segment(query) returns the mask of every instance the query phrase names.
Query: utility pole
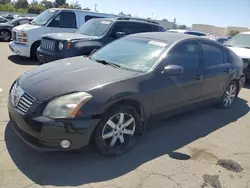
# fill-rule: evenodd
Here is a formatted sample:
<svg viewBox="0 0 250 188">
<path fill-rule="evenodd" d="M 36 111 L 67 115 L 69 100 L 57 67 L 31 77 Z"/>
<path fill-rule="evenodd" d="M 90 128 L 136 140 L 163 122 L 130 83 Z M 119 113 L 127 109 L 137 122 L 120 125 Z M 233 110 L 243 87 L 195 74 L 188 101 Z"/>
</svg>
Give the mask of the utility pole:
<svg viewBox="0 0 250 188">
<path fill-rule="evenodd" d="M 97 4 L 95 4 L 95 12 L 97 12 Z"/>
</svg>

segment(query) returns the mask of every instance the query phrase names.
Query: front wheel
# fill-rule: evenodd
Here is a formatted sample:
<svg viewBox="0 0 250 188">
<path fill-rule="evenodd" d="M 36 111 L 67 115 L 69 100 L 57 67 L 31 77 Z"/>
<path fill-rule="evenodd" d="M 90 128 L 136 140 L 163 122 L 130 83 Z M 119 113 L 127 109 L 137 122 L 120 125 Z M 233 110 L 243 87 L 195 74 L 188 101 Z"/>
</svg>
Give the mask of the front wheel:
<svg viewBox="0 0 250 188">
<path fill-rule="evenodd" d="M 1 30 L 0 33 L 0 39 L 5 42 L 6 42 L 10 41 L 11 37 L 11 33 L 9 31 L 5 30 Z"/>
<path fill-rule="evenodd" d="M 134 108 L 129 106 L 123 105 L 116 105 L 105 113 L 95 132 L 95 142 L 96 146 L 100 153 L 106 156 L 113 156 L 120 155 L 126 152 L 131 149 L 135 145 L 140 128 L 141 122 L 138 114 Z"/>
<path fill-rule="evenodd" d="M 230 105 L 232 105 L 234 101 L 237 96 L 238 92 L 238 86 L 236 82 L 237 81 L 232 81 L 228 86 L 225 91 L 222 97 L 221 96 L 219 107 L 224 108 L 228 108 L 232 106 Z"/>
</svg>

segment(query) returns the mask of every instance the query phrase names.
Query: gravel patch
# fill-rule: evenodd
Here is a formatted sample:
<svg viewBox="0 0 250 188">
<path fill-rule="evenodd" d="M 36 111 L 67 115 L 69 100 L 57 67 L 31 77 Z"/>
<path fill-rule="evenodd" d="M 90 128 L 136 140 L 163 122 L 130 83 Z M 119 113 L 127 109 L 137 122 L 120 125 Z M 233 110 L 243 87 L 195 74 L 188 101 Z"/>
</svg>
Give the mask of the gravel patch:
<svg viewBox="0 0 250 188">
<path fill-rule="evenodd" d="M 204 177 L 203 178 L 204 182 L 210 185 L 215 188 L 222 188 L 219 180 L 219 176 L 217 175 L 212 175 L 206 174 L 202 176 Z M 204 187 L 205 184 L 201 185 Z"/>
<path fill-rule="evenodd" d="M 224 159 L 220 159 L 219 161 L 218 159 L 217 165 L 219 165 L 224 168 L 225 168 L 230 171 L 236 172 L 240 172 L 244 170 L 243 169 L 240 164 L 232 160 Z"/>
</svg>

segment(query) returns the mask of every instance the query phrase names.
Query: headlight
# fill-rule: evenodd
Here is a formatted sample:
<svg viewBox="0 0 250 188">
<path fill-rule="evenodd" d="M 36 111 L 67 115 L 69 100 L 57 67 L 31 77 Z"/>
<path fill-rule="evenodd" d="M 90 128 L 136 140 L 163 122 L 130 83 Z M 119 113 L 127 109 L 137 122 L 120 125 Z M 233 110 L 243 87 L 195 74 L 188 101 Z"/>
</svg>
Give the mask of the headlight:
<svg viewBox="0 0 250 188">
<path fill-rule="evenodd" d="M 63 46 L 63 42 L 59 42 L 59 43 L 58 47 L 60 51 L 63 50 L 64 44 Z"/>
<path fill-rule="evenodd" d="M 18 41 L 21 42 L 27 42 L 27 39 L 25 38 L 18 38 Z"/>
<path fill-rule="evenodd" d="M 43 116 L 51 118 L 73 118 L 78 114 L 80 109 L 86 102 L 92 98 L 92 95 L 89 94 L 84 92 L 76 92 L 78 93 L 74 93 L 62 96 L 55 99 L 49 102 L 45 108 L 43 112 Z"/>
<path fill-rule="evenodd" d="M 17 33 L 18 37 L 27 37 L 27 34 L 25 33 L 18 33 L 18 35 Z"/>
</svg>

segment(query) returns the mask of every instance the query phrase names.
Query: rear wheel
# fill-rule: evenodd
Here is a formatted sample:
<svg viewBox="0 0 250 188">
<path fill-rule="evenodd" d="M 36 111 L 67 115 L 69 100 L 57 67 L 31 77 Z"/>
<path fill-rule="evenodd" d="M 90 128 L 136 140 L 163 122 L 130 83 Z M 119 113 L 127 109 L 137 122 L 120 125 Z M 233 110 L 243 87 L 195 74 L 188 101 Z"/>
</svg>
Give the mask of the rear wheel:
<svg viewBox="0 0 250 188">
<path fill-rule="evenodd" d="M 139 116 L 135 109 L 133 107 L 124 105 L 116 105 L 105 113 L 95 132 L 95 143 L 97 148 L 100 153 L 107 156 L 111 156 L 120 155 L 124 153 L 133 148 L 136 143 L 137 137 L 139 134 L 139 128 L 141 124 Z"/>
<path fill-rule="evenodd" d="M 238 85 L 236 81 L 232 81 L 228 86 L 225 91 L 223 95 L 220 100 L 219 107 L 224 108 L 228 108 L 232 106 L 230 105 L 232 105 L 234 101 L 237 96 L 238 92 Z"/>
<path fill-rule="evenodd" d="M 10 41 L 11 37 L 11 32 L 7 30 L 1 30 L 0 33 L 0 37 L 1 41 L 7 42 Z"/>
</svg>

